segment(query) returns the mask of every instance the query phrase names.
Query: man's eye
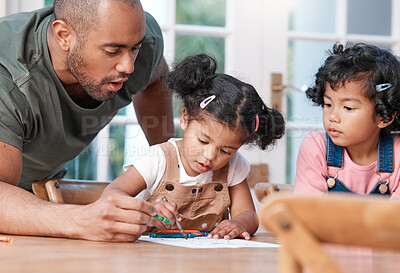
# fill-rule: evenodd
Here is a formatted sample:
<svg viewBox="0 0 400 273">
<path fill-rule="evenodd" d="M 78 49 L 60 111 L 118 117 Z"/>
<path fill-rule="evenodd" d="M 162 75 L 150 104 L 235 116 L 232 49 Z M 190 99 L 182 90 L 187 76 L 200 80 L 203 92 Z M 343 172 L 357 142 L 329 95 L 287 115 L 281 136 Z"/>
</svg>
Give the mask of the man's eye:
<svg viewBox="0 0 400 273">
<path fill-rule="evenodd" d="M 205 144 L 207 144 L 207 142 L 202 140 L 203 139 L 198 138 L 200 139 L 198 139 L 200 143 Z"/>
<path fill-rule="evenodd" d="M 117 55 L 119 52 L 119 50 L 115 51 L 106 51 L 108 50 L 105 51 L 107 55 L 112 56 Z"/>
</svg>

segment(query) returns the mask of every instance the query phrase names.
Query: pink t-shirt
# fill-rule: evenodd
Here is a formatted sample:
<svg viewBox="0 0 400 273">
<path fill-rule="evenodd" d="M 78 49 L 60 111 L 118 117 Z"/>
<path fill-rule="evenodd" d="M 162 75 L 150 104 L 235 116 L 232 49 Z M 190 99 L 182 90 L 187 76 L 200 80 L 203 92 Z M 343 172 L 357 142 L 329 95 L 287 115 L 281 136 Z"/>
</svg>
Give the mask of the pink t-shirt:
<svg viewBox="0 0 400 273">
<path fill-rule="evenodd" d="M 328 186 L 325 178 L 328 170 L 331 176 L 336 177 L 336 167 L 327 167 L 326 156 L 326 140 L 325 131 L 316 131 L 306 135 L 301 145 L 297 160 L 297 169 L 295 181 L 295 191 L 306 193 L 328 192 Z M 354 163 L 350 158 L 345 148 L 343 162 L 344 168 L 338 172 L 338 179 L 342 181 L 348 188 L 357 193 L 362 194 L 366 194 L 373 190 L 379 179 L 379 175 L 375 172 L 377 168 L 377 161 L 374 162 L 367 166 L 361 166 Z M 400 175 L 400 151 L 400 138 L 396 138 L 394 144 L 394 171 L 389 180 L 389 187 L 392 199 L 400 199 L 400 191 L 399 187 Z M 388 173 L 381 173 L 381 181 L 387 181 Z"/>
</svg>

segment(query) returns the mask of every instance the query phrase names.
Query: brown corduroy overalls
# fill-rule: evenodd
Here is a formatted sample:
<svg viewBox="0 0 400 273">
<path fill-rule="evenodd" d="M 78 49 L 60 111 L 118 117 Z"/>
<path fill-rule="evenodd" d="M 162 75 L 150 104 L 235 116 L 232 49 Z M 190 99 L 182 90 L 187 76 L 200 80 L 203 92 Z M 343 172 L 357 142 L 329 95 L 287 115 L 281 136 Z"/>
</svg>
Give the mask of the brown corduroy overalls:
<svg viewBox="0 0 400 273">
<path fill-rule="evenodd" d="M 178 210 L 182 218 L 181 223 L 183 229 L 193 229 L 210 232 L 223 220 L 228 218 L 228 209 L 230 205 L 230 199 L 229 190 L 227 184 L 227 176 L 229 167 L 229 163 L 222 168 L 214 172 L 212 181 L 203 184 L 188 186 L 179 184 L 180 173 L 179 168 L 184 166 L 179 166 L 179 163 L 176 149 L 172 143 L 167 142 L 160 145 L 164 152 L 166 159 L 166 168 L 163 178 L 158 186 L 147 201 L 154 204 L 157 199 L 167 198 L 168 202 L 172 202 L 177 204 Z M 150 228 L 147 232 L 153 232 L 156 228 Z"/>
</svg>

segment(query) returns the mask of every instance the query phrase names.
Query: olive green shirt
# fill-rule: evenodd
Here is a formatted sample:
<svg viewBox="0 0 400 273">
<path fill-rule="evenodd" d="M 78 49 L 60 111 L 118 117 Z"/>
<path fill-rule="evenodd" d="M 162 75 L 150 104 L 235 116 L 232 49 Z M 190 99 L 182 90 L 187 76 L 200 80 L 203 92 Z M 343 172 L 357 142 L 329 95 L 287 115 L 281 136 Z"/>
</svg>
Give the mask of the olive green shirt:
<svg viewBox="0 0 400 273">
<path fill-rule="evenodd" d="M 102 128 L 106 126 L 115 115 L 119 109 L 129 104 L 132 100 L 132 95 L 145 89 L 151 80 L 155 76 L 157 67 L 163 55 L 163 46 L 162 33 L 157 23 L 153 17 L 146 13 L 146 37 L 135 63 L 135 71 L 130 75 L 128 80 L 114 98 L 103 102 L 97 107 L 93 109 L 84 109 L 73 102 L 62 85 L 53 68 L 48 50 L 46 33 L 52 12 L 52 6 L 31 12 L 10 15 L 0 19 L 0 141 L 10 144 L 22 151 L 22 171 L 19 186 L 31 191 L 31 185 L 34 180 L 43 179 L 60 171 L 66 163 L 78 155 L 95 137 Z"/>
</svg>

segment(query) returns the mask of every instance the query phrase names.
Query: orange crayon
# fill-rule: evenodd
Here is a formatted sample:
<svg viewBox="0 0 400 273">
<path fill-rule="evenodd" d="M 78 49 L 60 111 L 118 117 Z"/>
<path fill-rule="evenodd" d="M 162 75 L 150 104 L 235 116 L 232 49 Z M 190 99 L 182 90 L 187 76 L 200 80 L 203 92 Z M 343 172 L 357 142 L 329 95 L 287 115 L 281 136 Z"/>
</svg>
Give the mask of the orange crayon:
<svg viewBox="0 0 400 273">
<path fill-rule="evenodd" d="M 8 236 L 0 236 L 0 242 L 12 242 L 13 240 L 13 238 Z"/>
</svg>

